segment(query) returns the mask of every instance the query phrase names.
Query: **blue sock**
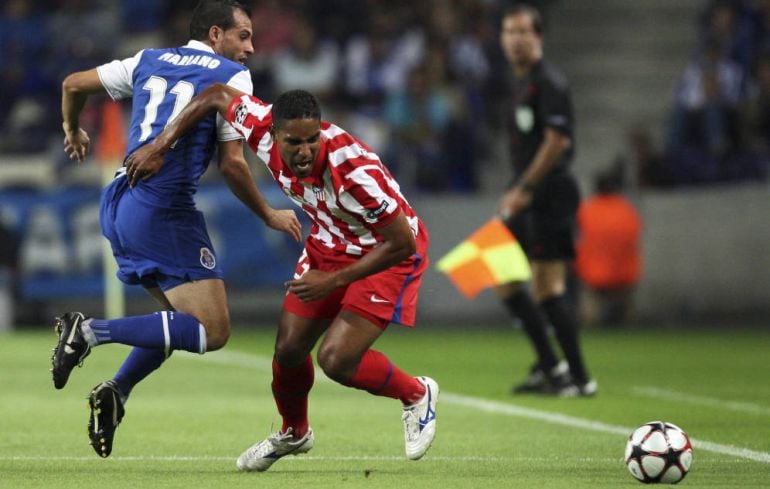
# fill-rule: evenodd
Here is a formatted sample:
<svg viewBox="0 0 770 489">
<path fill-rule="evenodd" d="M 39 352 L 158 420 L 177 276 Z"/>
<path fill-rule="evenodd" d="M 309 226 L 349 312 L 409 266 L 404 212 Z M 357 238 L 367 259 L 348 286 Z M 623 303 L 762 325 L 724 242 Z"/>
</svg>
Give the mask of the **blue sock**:
<svg viewBox="0 0 770 489">
<path fill-rule="evenodd" d="M 129 354 L 113 379 L 125 400 L 130 394 L 134 386 L 159 367 L 160 367 L 167 357 L 163 350 L 134 347 Z"/>
<path fill-rule="evenodd" d="M 173 311 L 161 311 L 150 315 L 129 317 L 111 320 L 91 319 L 83 322 L 83 334 L 93 346 L 100 344 L 117 343 L 151 349 L 162 350 L 167 356 L 173 350 L 182 350 L 197 353 L 206 353 L 206 331 L 196 318 L 190 315 Z"/>
</svg>

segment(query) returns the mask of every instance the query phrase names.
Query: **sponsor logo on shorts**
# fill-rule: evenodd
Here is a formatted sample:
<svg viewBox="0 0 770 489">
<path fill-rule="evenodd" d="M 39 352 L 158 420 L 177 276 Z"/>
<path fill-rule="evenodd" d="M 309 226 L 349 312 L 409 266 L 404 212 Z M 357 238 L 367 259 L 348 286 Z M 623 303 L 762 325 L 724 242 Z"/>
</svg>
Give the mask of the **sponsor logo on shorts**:
<svg viewBox="0 0 770 489">
<path fill-rule="evenodd" d="M 380 298 L 375 295 L 371 295 L 370 300 L 371 302 L 376 303 L 389 303 L 390 301 L 383 299 Z"/>
<path fill-rule="evenodd" d="M 206 247 L 202 247 L 200 250 L 200 262 L 203 267 L 210 270 L 216 266 L 216 261 L 215 257 L 211 251 Z"/>
</svg>

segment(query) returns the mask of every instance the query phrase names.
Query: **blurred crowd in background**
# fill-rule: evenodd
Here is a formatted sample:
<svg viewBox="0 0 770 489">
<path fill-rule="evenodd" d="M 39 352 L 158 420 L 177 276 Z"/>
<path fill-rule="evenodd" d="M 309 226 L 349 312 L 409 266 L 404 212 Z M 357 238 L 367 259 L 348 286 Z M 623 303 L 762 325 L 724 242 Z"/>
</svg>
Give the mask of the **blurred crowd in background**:
<svg viewBox="0 0 770 489">
<path fill-rule="evenodd" d="M 508 3 L 497 0 L 389 0 L 257 0 L 252 3 L 255 53 L 248 62 L 253 75 L 256 96 L 269 101 L 288 88 L 304 88 L 318 94 L 328 117 L 370 143 L 409 191 L 470 193 L 481 190 L 479 178 L 502 126 L 499 100 L 505 88 L 502 73 L 508 68 L 498 46 L 499 13 Z M 672 98 L 666 141 L 651 141 L 642 130 L 632 141 L 638 156 L 636 164 L 640 187 L 671 187 L 705 182 L 766 180 L 770 155 L 770 0 L 717 0 L 700 14 L 700 40 Z M 141 48 L 180 45 L 188 40 L 189 17 L 196 0 L 4 0 L 0 18 L 0 154 L 51 152 L 57 155 L 55 164 L 64 167 L 67 163 L 60 154 L 60 82 L 68 73 L 134 54 Z M 91 134 L 98 134 L 98 111 L 94 110 L 85 119 Z M 547 14 L 550 8 L 558 8 L 559 0 L 533 2 Z"/>
<path fill-rule="evenodd" d="M 714 1 L 702 14 L 696 51 L 685 69 L 676 92 L 663 161 L 646 176 L 651 185 L 672 185 L 705 182 L 761 179 L 767 178 L 770 159 L 770 1 L 722 1 Z"/>
</svg>

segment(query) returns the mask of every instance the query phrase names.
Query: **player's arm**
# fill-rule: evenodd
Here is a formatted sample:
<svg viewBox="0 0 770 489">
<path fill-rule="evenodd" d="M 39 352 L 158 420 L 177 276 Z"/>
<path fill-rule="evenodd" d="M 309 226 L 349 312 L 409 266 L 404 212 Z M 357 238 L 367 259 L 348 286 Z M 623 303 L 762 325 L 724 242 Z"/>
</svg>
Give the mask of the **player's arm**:
<svg viewBox="0 0 770 489">
<path fill-rule="evenodd" d="M 310 270 L 299 278 L 286 282 L 289 292 L 295 294 L 301 301 L 311 301 L 320 299 L 327 296 L 337 288 L 351 283 L 389 268 L 410 257 L 416 250 L 416 240 L 411 228 L 403 212 L 399 210 L 397 215 L 390 222 L 376 229 L 383 239 L 381 243 L 361 258 L 345 268 L 332 272 L 325 272 L 317 270 Z"/>
<path fill-rule="evenodd" d="M 543 141 L 535 154 L 532 161 L 516 185 L 504 194 L 499 204 L 498 213 L 504 219 L 515 215 L 531 203 L 533 192 L 553 168 L 565 152 L 569 150 L 572 144 L 571 138 L 559 130 L 546 126 L 544 133 Z"/>
<path fill-rule="evenodd" d="M 288 233 L 298 242 L 301 237 L 301 226 L 293 210 L 277 210 L 270 207 L 257 187 L 248 164 L 243 155 L 242 139 L 219 142 L 219 169 L 232 193 L 246 206 L 263 220 L 265 224 L 273 229 Z"/>
<path fill-rule="evenodd" d="M 88 134 L 79 126 L 79 117 L 89 95 L 96 93 L 105 93 L 106 91 L 95 68 L 90 70 L 72 73 L 65 78 L 62 84 L 62 127 L 65 135 L 64 142 L 64 149 L 71 159 L 82 162 L 88 154 L 90 147 L 90 140 Z"/>
<path fill-rule="evenodd" d="M 221 83 L 215 83 L 207 88 L 194 98 L 166 128 L 151 142 L 138 149 L 126 159 L 127 175 L 130 185 L 134 186 L 138 179 L 147 180 L 156 174 L 162 165 L 164 156 L 174 142 L 214 110 L 218 112 L 225 118 L 229 104 L 235 96 L 244 95 L 241 91 Z"/>
</svg>

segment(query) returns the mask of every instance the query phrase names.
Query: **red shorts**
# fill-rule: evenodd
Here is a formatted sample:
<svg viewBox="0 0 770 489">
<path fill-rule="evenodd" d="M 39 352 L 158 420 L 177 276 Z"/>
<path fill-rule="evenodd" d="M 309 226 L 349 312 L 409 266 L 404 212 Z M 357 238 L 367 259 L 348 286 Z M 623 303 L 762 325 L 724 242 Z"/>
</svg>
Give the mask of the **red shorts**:
<svg viewBox="0 0 770 489">
<path fill-rule="evenodd" d="M 418 251 L 408 259 L 388 269 L 356 281 L 345 287 L 341 287 L 325 298 L 310 302 L 302 302 L 293 294 L 287 293 L 283 305 L 284 309 L 301 317 L 316 319 L 331 319 L 337 316 L 341 310 L 345 309 L 368 320 L 382 329 L 392 322 L 411 327 L 415 321 L 419 289 L 423 272 L 428 267 L 427 243 L 420 244 L 418 239 Z M 358 257 L 338 254 L 333 255 L 325 254 L 316 248 L 312 241 L 308 241 L 296 267 L 295 278 L 299 277 L 308 270 L 332 271 L 340 269 L 359 259 Z"/>
</svg>

